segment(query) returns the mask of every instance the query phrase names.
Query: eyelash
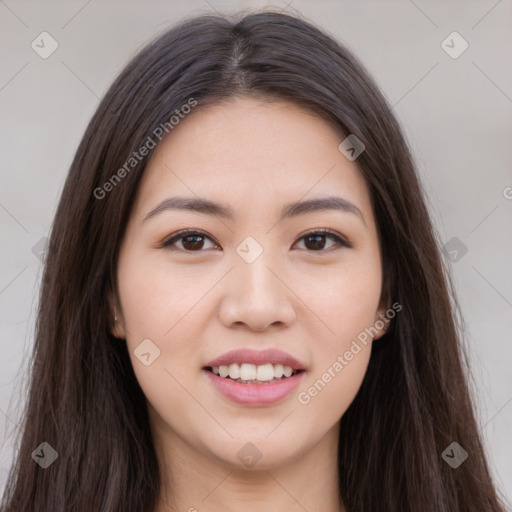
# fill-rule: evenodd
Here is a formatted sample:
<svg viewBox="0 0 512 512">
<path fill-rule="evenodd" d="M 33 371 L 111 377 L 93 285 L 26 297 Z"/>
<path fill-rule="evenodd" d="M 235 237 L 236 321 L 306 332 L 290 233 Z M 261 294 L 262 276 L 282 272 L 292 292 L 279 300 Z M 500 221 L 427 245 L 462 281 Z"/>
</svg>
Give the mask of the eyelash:
<svg viewBox="0 0 512 512">
<path fill-rule="evenodd" d="M 164 248 L 167 250 L 174 251 L 176 250 L 189 253 L 197 253 L 204 252 L 204 249 L 200 249 L 196 251 L 192 251 L 183 249 L 175 249 L 170 247 L 177 241 L 191 235 L 198 235 L 209 239 L 213 242 L 218 245 L 216 241 L 205 232 L 198 230 L 194 230 L 186 229 L 173 234 L 168 237 L 160 244 L 160 248 Z M 298 240 L 299 241 L 310 236 L 319 234 L 322 235 L 326 235 L 336 241 L 339 245 L 338 249 L 342 247 L 349 248 L 353 248 L 352 244 L 333 231 L 328 229 L 317 229 L 308 232 L 300 236 Z M 311 250 L 306 252 L 317 253 L 323 253 L 332 250 L 332 248 L 315 251 Z"/>
</svg>

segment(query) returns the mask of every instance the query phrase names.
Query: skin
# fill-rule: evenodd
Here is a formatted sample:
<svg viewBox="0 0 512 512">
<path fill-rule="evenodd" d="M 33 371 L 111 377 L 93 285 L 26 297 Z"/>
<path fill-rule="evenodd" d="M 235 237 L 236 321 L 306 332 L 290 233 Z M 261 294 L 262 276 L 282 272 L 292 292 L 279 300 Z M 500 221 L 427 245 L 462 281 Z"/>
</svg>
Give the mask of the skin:
<svg viewBox="0 0 512 512">
<path fill-rule="evenodd" d="M 235 98 L 223 103 L 198 109 L 187 116 L 155 150 L 141 182 L 122 245 L 118 263 L 119 303 L 112 302 L 118 316 L 113 335 L 126 339 L 135 374 L 147 399 L 151 425 L 161 469 L 162 491 L 156 512 L 177 511 L 324 511 L 345 510 L 338 498 L 336 458 L 340 419 L 359 390 L 368 365 L 372 339 L 306 406 L 298 402 L 297 395 L 318 380 L 365 328 L 373 326 L 390 305 L 381 303 L 382 269 L 379 242 L 367 186 L 356 166 L 337 149 L 345 135 L 334 125 L 304 109 L 288 102 Z M 245 347 L 256 349 L 280 348 L 305 363 L 307 372 L 299 388 L 277 404 L 254 407 L 237 405 L 221 395 L 201 370 L 210 360 L 230 350 Z M 144 221 L 145 216 L 163 200 L 174 195 L 206 198 L 229 205 L 236 212 L 233 221 L 192 211 L 166 210 Z M 364 218 L 337 210 L 310 213 L 279 221 L 278 216 L 283 204 L 330 195 L 341 196 L 359 207 Z M 200 246 L 182 238 L 174 242 L 174 251 L 159 244 L 181 228 L 199 230 L 207 233 Z M 329 228 L 353 244 L 352 248 L 343 247 L 327 235 L 319 249 L 303 234 L 322 228 Z M 247 263 L 235 250 L 248 235 L 256 239 L 264 251 L 253 263 Z M 143 339 L 151 339 L 161 354 L 147 367 L 133 353 Z M 262 458 L 249 468 L 236 455 L 248 441 L 255 445 Z M 380 329 L 373 340 L 381 337 L 385 329 Z"/>
</svg>

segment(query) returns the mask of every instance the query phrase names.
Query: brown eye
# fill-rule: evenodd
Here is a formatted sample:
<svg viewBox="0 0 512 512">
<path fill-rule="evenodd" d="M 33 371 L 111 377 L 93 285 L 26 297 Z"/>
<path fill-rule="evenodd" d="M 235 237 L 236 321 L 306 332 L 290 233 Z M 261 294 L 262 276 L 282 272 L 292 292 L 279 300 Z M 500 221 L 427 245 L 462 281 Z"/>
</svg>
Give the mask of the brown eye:
<svg viewBox="0 0 512 512">
<path fill-rule="evenodd" d="M 212 239 L 204 233 L 199 231 L 192 231 L 182 231 L 173 235 L 162 243 L 162 246 L 170 250 L 182 250 L 188 252 L 199 252 L 205 249 L 205 241 L 208 240 L 212 241 Z M 175 247 L 173 247 L 177 243 L 179 244 Z M 207 249 L 212 247 L 206 247 Z"/>
<path fill-rule="evenodd" d="M 161 247 L 172 251 L 177 250 L 187 252 L 201 252 L 206 249 L 210 249 L 219 247 L 213 239 L 205 233 L 200 231 L 186 230 L 172 235 L 162 242 Z M 335 233 L 329 230 L 317 230 L 305 234 L 299 240 L 304 240 L 305 249 L 309 252 L 325 252 L 334 246 L 351 248 L 353 245 Z M 328 238 L 335 243 L 326 246 Z M 209 242 L 212 244 L 208 247 Z"/>
<path fill-rule="evenodd" d="M 300 240 L 304 240 L 304 244 L 306 249 L 310 252 L 320 252 L 325 251 L 336 245 L 346 247 L 348 248 L 353 246 L 351 244 L 333 232 L 329 230 L 318 230 L 306 234 L 301 237 Z M 328 239 L 334 240 L 335 244 L 328 246 L 326 249 L 326 240 Z"/>
</svg>

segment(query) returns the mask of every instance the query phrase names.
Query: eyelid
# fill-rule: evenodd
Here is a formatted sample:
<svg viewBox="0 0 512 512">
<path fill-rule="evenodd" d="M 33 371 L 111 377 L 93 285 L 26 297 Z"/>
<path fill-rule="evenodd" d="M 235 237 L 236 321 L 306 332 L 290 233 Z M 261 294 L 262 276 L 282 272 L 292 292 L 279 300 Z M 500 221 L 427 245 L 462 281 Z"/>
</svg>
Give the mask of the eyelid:
<svg viewBox="0 0 512 512">
<path fill-rule="evenodd" d="M 217 245 L 221 245 L 213 237 L 203 230 L 187 228 L 174 233 L 164 239 L 159 246 L 160 248 L 169 249 L 174 242 L 188 235 L 197 234 L 209 239 Z M 345 237 L 333 230 L 326 228 L 314 228 L 298 235 L 296 242 L 294 244 L 301 240 L 309 235 L 322 234 L 330 237 L 336 240 L 340 247 L 353 248 L 353 244 L 346 239 Z M 313 253 L 323 253 L 328 251 L 321 250 L 319 251 L 306 251 Z M 202 249 L 197 251 L 183 251 L 188 253 L 199 252 L 197 253 L 204 252 Z"/>
<path fill-rule="evenodd" d="M 205 236 L 203 237 L 208 238 L 217 245 L 221 245 L 210 235 L 206 232 L 202 230 L 198 229 L 193 229 L 187 228 L 171 234 L 162 241 L 159 245 L 160 248 L 165 248 L 169 249 L 173 242 L 177 241 L 182 238 L 186 236 L 195 234 Z M 203 251 L 184 251 L 187 252 L 205 252 Z"/>
<path fill-rule="evenodd" d="M 353 248 L 353 244 L 346 238 L 342 235 L 337 232 L 327 228 L 313 228 L 301 234 L 297 238 L 298 241 L 305 237 L 309 235 L 320 234 L 328 235 L 337 240 L 340 245 L 349 248 Z M 314 253 L 316 252 L 321 253 L 326 251 L 308 251 Z"/>
</svg>

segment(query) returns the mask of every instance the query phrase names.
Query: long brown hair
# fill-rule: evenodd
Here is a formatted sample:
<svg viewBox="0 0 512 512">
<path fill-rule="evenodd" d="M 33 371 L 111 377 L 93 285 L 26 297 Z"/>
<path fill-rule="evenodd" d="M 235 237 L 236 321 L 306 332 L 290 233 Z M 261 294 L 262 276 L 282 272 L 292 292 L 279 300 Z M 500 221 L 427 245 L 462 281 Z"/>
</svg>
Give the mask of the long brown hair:
<svg viewBox="0 0 512 512">
<path fill-rule="evenodd" d="M 108 292 L 117 290 L 116 267 L 119 249 L 136 191 L 152 152 L 139 159 L 134 169 L 125 167 L 127 161 L 165 126 L 172 137 L 170 118 L 193 98 L 196 108 L 237 95 L 288 100 L 317 112 L 363 142 L 365 149 L 356 162 L 369 187 L 383 255 L 384 287 L 389 297 L 403 306 L 383 338 L 374 344 L 367 373 L 355 399 L 341 419 L 338 460 L 340 494 L 349 512 L 411 511 L 434 512 L 498 512 L 503 510 L 487 465 L 467 383 L 467 366 L 461 344 L 464 335 L 457 319 L 458 307 L 450 278 L 440 256 L 439 243 L 428 212 L 411 153 L 391 108 L 364 67 L 348 49 L 302 18 L 270 11 L 230 16 L 204 15 L 186 20 L 157 37 L 133 58 L 110 87 L 90 122 L 70 168 L 51 231 L 40 296 L 29 388 L 16 459 L 11 469 L 1 508 L 2 512 L 102 511 L 137 512 L 154 510 L 159 494 L 159 469 L 148 421 L 145 397 L 135 377 L 125 343 L 112 337 Z M 45 470 L 32 459 L 32 452 L 44 441 L 57 451 L 58 459 Z M 452 468 L 440 455 L 454 441 L 470 455 L 458 468 Z"/>
</svg>

